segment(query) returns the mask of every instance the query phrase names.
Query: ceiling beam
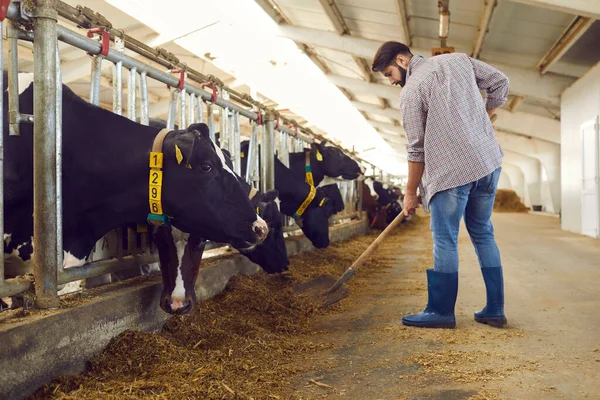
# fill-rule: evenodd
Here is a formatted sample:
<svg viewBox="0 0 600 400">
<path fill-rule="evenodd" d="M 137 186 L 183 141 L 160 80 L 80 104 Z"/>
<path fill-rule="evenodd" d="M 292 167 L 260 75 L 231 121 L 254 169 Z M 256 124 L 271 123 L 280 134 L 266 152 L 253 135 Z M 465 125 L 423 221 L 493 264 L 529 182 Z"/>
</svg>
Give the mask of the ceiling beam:
<svg viewBox="0 0 600 400">
<path fill-rule="evenodd" d="M 509 78 L 510 84 L 510 93 L 514 95 L 527 97 L 542 104 L 556 107 L 560 106 L 560 93 L 574 82 L 575 78 L 566 77 L 550 74 L 543 76 L 536 72 L 530 70 L 503 65 L 496 64 L 495 66 Z M 367 94 L 376 95 L 393 101 L 397 101 L 401 88 L 396 86 L 387 85 L 376 83 L 368 83 L 357 79 L 334 75 L 328 75 L 328 78 L 336 85 Z"/>
<path fill-rule="evenodd" d="M 343 52 L 371 60 L 380 46 L 384 42 L 353 36 L 342 36 L 334 32 L 288 25 L 281 25 L 279 29 L 278 35 L 299 42 Z M 431 55 L 431 50 L 411 48 L 412 54 Z"/>
<path fill-rule="evenodd" d="M 406 139 L 406 132 L 402 126 L 385 123 L 373 120 L 368 120 L 369 124 L 370 124 L 375 128 L 380 131 L 384 131 L 388 132 L 398 138 Z"/>
<path fill-rule="evenodd" d="M 351 31 L 346 23 L 342 14 L 337 5 L 335 0 L 319 0 L 321 5 L 332 24 L 339 35 L 347 35 L 351 36 Z M 370 67 L 368 63 L 365 59 L 355 55 L 352 56 L 352 57 L 362 76 L 367 82 L 374 82 L 375 80 Z M 386 100 L 380 97 L 379 100 L 381 105 L 383 106 L 387 105 Z M 345 93 L 350 100 L 353 100 L 353 96 L 349 93 Z"/>
<path fill-rule="evenodd" d="M 536 67 L 540 73 L 545 74 L 550 68 L 554 64 L 559 61 L 562 56 L 577 42 L 593 24 L 597 20 L 587 17 L 577 16 L 566 29 L 565 29 L 557 40 L 539 62 Z"/>
<path fill-rule="evenodd" d="M 497 113 L 498 117 L 494 124 L 496 129 L 527 138 L 534 138 L 551 143 L 560 144 L 560 122 L 553 119 L 532 114 L 520 112 L 512 112 L 502 109 L 497 109 Z M 375 105 L 353 101 L 351 104 L 361 111 L 392 118 L 391 114 L 399 115 L 399 111 L 391 108 L 387 109 L 382 109 Z M 405 136 L 406 134 L 403 128 L 400 126 L 369 120 L 369 123 L 377 129 L 400 134 Z"/>
<path fill-rule="evenodd" d="M 408 21 L 408 10 L 406 6 L 406 0 L 395 0 L 394 2 L 396 7 L 396 11 L 399 19 L 399 22 L 403 36 L 400 40 L 409 47 L 412 45 L 412 40 L 410 31 L 410 27 Z"/>
<path fill-rule="evenodd" d="M 396 109 L 392 108 L 383 108 L 377 105 L 365 103 L 357 101 L 352 101 L 351 104 L 356 108 L 361 111 L 363 111 L 372 114 L 383 116 L 388 118 L 393 119 L 399 120 L 400 116 L 400 111 Z"/>
<path fill-rule="evenodd" d="M 499 63 L 489 63 L 507 75 L 510 81 L 512 94 L 531 98 L 548 105 L 560 106 L 560 92 L 570 86 L 576 79 L 572 77 L 554 75 L 540 76 L 538 72 L 522 68 L 515 67 Z M 290 38 L 295 41 L 321 47 L 332 49 L 371 60 L 381 43 L 382 42 L 353 36 L 341 36 L 334 32 L 330 32 L 308 28 L 303 28 L 286 25 L 279 27 L 279 35 Z M 430 50 L 410 48 L 414 54 L 421 54 L 429 56 Z"/>
<path fill-rule="evenodd" d="M 524 97 L 522 96 L 514 96 L 508 107 L 510 112 L 515 112 L 519 106 L 520 106 L 524 99 Z"/>
<path fill-rule="evenodd" d="M 330 81 L 336 85 L 359 93 L 373 95 L 387 99 L 393 100 L 397 100 L 400 94 L 401 88 L 397 86 L 387 85 L 376 83 L 370 83 L 357 79 L 331 74 L 327 76 Z"/>
<path fill-rule="evenodd" d="M 486 35 L 488 31 L 489 25 L 493 16 L 494 10 L 497 4 L 497 0 L 484 0 L 484 8 L 481 14 L 480 19 L 478 30 L 475 38 L 474 45 L 472 53 L 472 57 L 478 59 L 480 55 Z"/>
<path fill-rule="evenodd" d="M 341 13 L 334 0 L 319 0 L 319 1 L 327 16 L 337 32 L 341 35 L 345 35 L 350 34 L 350 30 L 345 22 L 343 17 Z"/>
<path fill-rule="evenodd" d="M 584 16 L 597 19 L 600 19 L 600 2 L 596 0 L 511 0 L 511 1 L 530 5 L 538 7 L 571 14 Z"/>
<path fill-rule="evenodd" d="M 557 144 L 561 143 L 561 125 L 560 121 L 549 118 L 527 113 L 519 112 L 512 112 L 502 109 L 496 109 L 498 117 L 494 123 L 496 129 L 513 133 L 524 136 L 531 137 Z"/>
</svg>

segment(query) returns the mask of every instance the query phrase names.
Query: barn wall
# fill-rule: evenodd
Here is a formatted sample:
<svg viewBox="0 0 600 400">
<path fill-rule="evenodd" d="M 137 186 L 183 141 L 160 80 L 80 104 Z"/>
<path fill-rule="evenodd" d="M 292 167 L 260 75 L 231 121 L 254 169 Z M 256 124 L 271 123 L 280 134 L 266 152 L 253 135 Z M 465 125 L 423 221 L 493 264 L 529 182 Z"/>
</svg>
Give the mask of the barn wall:
<svg viewBox="0 0 600 400">
<path fill-rule="evenodd" d="M 73 308 L 45 312 L 27 318 L 20 322 L 0 324 L 0 400 L 8 399 L 13 400 L 21 399 L 35 391 L 39 386 L 51 380 L 54 376 L 79 373 L 84 370 L 86 360 L 103 350 L 112 338 L 129 329 L 149 331 L 159 329 L 170 316 L 162 311 L 158 305 L 162 284 L 157 277 L 153 280 L 129 287 L 127 281 L 121 283 L 122 288 L 104 287 L 94 292 L 93 300 Z M 199 301 L 211 298 L 220 293 L 233 276 L 260 272 L 260 268 L 239 254 L 211 263 L 208 259 L 200 271 L 196 290 Z M 346 240 L 355 235 L 367 233 L 367 223 L 365 219 L 330 227 L 330 242 Z M 313 246 L 305 237 L 287 240 L 287 249 L 290 256 L 313 250 Z"/>
<path fill-rule="evenodd" d="M 595 118 L 600 112 L 600 62 L 589 71 L 562 94 L 561 99 L 561 156 L 562 206 L 562 229 L 581 234 L 582 209 L 581 205 L 582 185 L 582 160 L 581 137 L 580 129 L 581 125 Z"/>
</svg>

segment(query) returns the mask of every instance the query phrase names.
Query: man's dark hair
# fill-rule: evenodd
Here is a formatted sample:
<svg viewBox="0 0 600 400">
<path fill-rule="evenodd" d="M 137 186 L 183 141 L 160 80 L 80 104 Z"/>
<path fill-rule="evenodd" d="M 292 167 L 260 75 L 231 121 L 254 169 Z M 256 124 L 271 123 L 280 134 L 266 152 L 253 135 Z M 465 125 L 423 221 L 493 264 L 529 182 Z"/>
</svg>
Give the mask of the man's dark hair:
<svg viewBox="0 0 600 400">
<path fill-rule="evenodd" d="M 413 56 L 408 46 L 402 43 L 393 41 L 389 41 L 382 44 L 375 54 L 374 60 L 372 66 L 372 72 L 379 72 L 383 71 L 386 67 L 394 63 L 397 55 L 400 54 L 408 56 Z"/>
</svg>

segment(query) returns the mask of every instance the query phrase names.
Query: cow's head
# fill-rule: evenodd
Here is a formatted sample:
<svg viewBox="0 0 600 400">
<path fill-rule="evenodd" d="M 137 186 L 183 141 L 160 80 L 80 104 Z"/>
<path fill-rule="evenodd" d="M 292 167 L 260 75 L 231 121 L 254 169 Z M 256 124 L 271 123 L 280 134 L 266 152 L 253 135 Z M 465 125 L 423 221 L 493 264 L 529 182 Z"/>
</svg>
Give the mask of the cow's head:
<svg viewBox="0 0 600 400">
<path fill-rule="evenodd" d="M 269 227 L 269 232 L 268 236 L 263 243 L 251 251 L 242 251 L 242 253 L 252 261 L 260 266 L 266 273 L 279 273 L 288 269 L 289 261 L 285 240 L 283 236 L 282 215 L 279 210 L 277 198 L 278 194 L 278 190 L 272 190 L 265 193 L 258 193 L 253 197 L 252 202 L 255 206 L 259 215 L 266 221 Z"/>
<path fill-rule="evenodd" d="M 268 227 L 264 220 L 258 216 L 233 171 L 226 165 L 223 153 L 210 139 L 207 124 L 192 124 L 185 130 L 173 131 L 166 136 L 163 146 L 164 157 L 163 166 L 163 185 L 162 196 L 164 212 L 171 217 L 173 225 L 182 231 L 198 235 L 206 239 L 221 242 L 228 242 L 240 249 L 250 249 L 263 241 L 268 236 Z"/>
<path fill-rule="evenodd" d="M 323 191 L 323 195 L 328 198 L 331 205 L 332 212 L 335 214 L 344 210 L 345 206 L 341 193 L 337 184 L 332 184 L 326 185 L 319 188 Z"/>
<path fill-rule="evenodd" d="M 154 234 L 154 240 L 159 251 L 160 267 L 163 280 L 163 287 L 160 299 L 160 307 L 169 314 L 185 314 L 190 312 L 196 305 L 195 285 L 206 241 L 195 235 L 189 235 L 171 227 L 158 227 Z"/>
<path fill-rule="evenodd" d="M 306 236 L 316 248 L 324 248 L 328 247 L 330 242 L 329 237 L 329 218 L 334 214 L 332 201 L 326 197 L 323 188 L 318 188 L 314 200 L 304 213 L 301 218 L 296 220 L 296 222 Z M 292 215 L 296 210 L 296 206 L 285 202 L 281 202 L 282 212 L 287 215 Z"/>
<path fill-rule="evenodd" d="M 343 179 L 352 180 L 359 178 L 362 173 L 361 169 L 358 163 L 344 153 L 338 148 L 330 146 L 325 146 L 325 141 L 319 144 L 315 143 L 311 145 L 313 155 L 321 167 L 325 175 L 331 177 L 342 177 Z"/>
</svg>

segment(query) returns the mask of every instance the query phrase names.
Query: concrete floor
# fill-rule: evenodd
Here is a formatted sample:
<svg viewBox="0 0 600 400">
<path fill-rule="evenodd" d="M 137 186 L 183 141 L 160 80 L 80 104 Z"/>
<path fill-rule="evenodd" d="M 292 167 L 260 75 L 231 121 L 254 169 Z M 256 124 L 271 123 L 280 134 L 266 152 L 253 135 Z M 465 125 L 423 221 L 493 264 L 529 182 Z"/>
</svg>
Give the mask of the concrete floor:
<svg viewBox="0 0 600 400">
<path fill-rule="evenodd" d="M 527 214 L 496 214 L 493 218 L 505 272 L 506 310 L 509 326 L 500 330 L 475 323 L 472 316 L 485 302 L 484 286 L 475 254 L 463 225 L 460 238 L 459 295 L 456 308 L 457 328 L 453 330 L 433 330 L 403 327 L 400 321 L 402 315 L 422 310 L 426 303 L 425 269 L 431 266 L 431 241 L 428 216 L 420 213 L 422 229 L 404 234 L 400 232 L 383 244 L 378 253 L 383 262 L 377 269 L 359 271 L 351 295 L 337 312 L 325 314 L 318 323 L 319 332 L 314 341 L 336 343 L 336 349 L 327 351 L 312 361 L 318 370 L 295 378 L 294 394 L 302 398 L 390 399 L 600 399 L 600 241 L 561 231 L 558 218 Z"/>
</svg>

